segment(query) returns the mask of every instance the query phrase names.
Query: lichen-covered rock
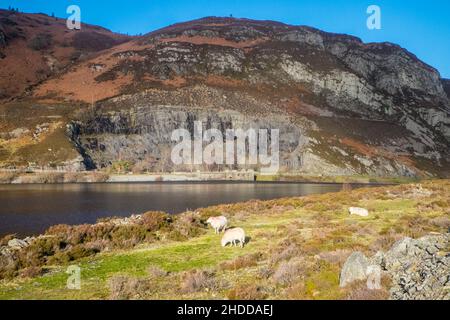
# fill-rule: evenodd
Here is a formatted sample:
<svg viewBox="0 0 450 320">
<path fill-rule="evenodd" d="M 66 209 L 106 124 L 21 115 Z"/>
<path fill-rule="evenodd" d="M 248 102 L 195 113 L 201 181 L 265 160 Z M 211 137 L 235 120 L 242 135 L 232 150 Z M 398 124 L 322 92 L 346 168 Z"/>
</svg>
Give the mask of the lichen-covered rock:
<svg viewBox="0 0 450 320">
<path fill-rule="evenodd" d="M 341 273 L 341 286 L 344 286 L 356 280 L 365 280 L 366 278 L 363 272 L 368 265 L 375 265 L 381 268 L 382 273 L 390 277 L 392 281 L 392 286 L 390 289 L 390 298 L 394 300 L 450 300 L 450 233 L 431 235 L 418 239 L 405 238 L 396 242 L 390 250 L 385 253 L 379 252 L 373 257 L 367 260 L 364 255 L 358 252 L 352 254 L 344 266 Z"/>
<path fill-rule="evenodd" d="M 439 299 L 450 300 L 450 234 L 443 235 L 431 235 L 415 240 L 407 238 L 397 243 L 386 255 L 383 268 L 392 278 L 393 285 L 390 291 L 391 295 L 391 299 L 402 300 L 408 300 L 412 299 L 416 300 L 431 299 L 429 300 Z"/>
<path fill-rule="evenodd" d="M 344 265 L 341 272 L 340 277 L 340 287 L 344 287 L 351 283 L 355 281 L 361 280 L 365 280 L 367 277 L 367 269 L 369 265 L 367 257 L 361 252 L 354 252 L 347 260 Z"/>
</svg>

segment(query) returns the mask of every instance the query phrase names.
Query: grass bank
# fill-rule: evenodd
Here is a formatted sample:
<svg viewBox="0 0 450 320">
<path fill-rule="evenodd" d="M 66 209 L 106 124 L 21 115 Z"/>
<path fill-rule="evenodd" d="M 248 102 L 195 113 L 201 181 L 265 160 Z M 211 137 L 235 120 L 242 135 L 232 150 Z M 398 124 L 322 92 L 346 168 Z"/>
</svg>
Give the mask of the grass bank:
<svg viewBox="0 0 450 320">
<path fill-rule="evenodd" d="M 316 183 L 343 183 L 366 184 L 399 184 L 419 182 L 424 180 L 419 178 L 397 177 L 390 177 L 368 176 L 363 175 L 341 176 L 315 176 L 292 174 L 279 174 L 277 175 L 257 175 L 256 181 L 267 182 L 293 182 Z"/>
<path fill-rule="evenodd" d="M 416 238 L 432 232 L 447 232 L 450 225 L 450 180 L 424 181 L 420 188 L 414 184 L 344 191 L 339 193 L 265 201 L 257 201 L 199 209 L 197 213 L 202 221 L 211 215 L 222 214 L 229 216 L 232 226 L 244 227 L 250 239 L 244 249 L 220 246 L 220 236 L 205 228 L 186 239 L 178 239 L 168 236 L 160 236 L 157 241 L 145 241 L 129 249 L 109 249 L 95 255 L 60 264 L 46 263 L 46 274 L 38 276 L 20 276 L 0 281 L 0 299 L 266 299 L 386 299 L 389 279 L 385 281 L 383 290 L 368 291 L 364 284 L 355 284 L 352 288 L 339 289 L 339 272 L 347 257 L 356 249 L 371 255 L 380 250 L 386 250 L 398 239 L 407 236 Z M 66 283 L 68 276 L 65 272 L 68 265 L 74 264 L 81 266 L 81 290 L 67 290 Z M 348 216 L 348 206 L 359 206 L 367 208 L 370 212 L 369 217 Z"/>
</svg>

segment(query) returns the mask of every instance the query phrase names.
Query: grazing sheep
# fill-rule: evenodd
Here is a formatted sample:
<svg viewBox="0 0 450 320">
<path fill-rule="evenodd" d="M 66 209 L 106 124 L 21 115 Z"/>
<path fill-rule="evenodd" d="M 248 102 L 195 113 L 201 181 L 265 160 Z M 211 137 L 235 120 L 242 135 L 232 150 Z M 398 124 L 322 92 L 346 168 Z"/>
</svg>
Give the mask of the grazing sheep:
<svg viewBox="0 0 450 320">
<path fill-rule="evenodd" d="M 220 233 L 221 229 L 224 233 L 227 227 L 228 223 L 228 222 L 227 218 L 223 216 L 218 216 L 220 217 L 212 217 L 207 220 L 207 223 L 211 225 L 214 229 L 216 234 Z"/>
<path fill-rule="evenodd" d="M 363 217 L 368 217 L 369 215 L 369 213 L 367 209 L 355 207 L 350 207 L 349 210 L 350 215 L 357 215 Z"/>
<path fill-rule="evenodd" d="M 225 247 L 227 244 L 232 243 L 234 247 L 238 244 L 236 243 L 239 242 L 241 247 L 243 247 L 244 246 L 246 237 L 245 232 L 242 228 L 235 228 L 226 231 L 221 241 L 222 247 Z"/>
</svg>

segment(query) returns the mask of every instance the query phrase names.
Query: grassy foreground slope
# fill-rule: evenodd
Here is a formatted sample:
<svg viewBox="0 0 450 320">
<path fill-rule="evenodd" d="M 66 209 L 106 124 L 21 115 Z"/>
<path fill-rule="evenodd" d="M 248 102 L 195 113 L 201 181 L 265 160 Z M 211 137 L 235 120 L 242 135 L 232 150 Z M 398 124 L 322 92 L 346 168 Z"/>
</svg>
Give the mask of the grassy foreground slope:
<svg viewBox="0 0 450 320">
<path fill-rule="evenodd" d="M 239 204 L 219 206 L 197 210 L 204 217 L 217 214 L 229 215 L 232 226 L 244 227 L 250 239 L 245 248 L 221 248 L 220 237 L 211 230 L 185 241 L 162 240 L 127 250 L 103 252 L 95 256 L 79 260 L 70 264 L 78 264 L 81 268 L 81 290 L 67 290 L 66 283 L 68 276 L 65 272 L 67 266 L 48 266 L 49 273 L 35 278 L 17 278 L 0 281 L 0 299 L 215 299 L 384 299 L 388 298 L 389 279 L 383 279 L 384 290 L 371 291 L 362 283 L 343 289 L 339 288 L 339 273 L 344 262 L 352 252 L 358 250 L 370 255 L 390 248 L 395 241 L 406 236 L 417 238 L 432 232 L 447 233 L 450 225 L 450 180 L 440 180 L 413 184 L 343 191 L 339 193 L 265 201 L 255 201 Z M 366 218 L 348 215 L 348 206 L 360 206 L 369 209 L 371 215 Z"/>
</svg>

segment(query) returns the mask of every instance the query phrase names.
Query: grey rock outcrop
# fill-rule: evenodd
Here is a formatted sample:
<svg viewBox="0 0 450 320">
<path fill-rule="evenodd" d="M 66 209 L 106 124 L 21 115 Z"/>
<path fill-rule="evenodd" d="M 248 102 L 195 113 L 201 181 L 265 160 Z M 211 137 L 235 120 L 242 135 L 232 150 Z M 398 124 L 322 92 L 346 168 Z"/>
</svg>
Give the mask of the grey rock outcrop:
<svg viewBox="0 0 450 320">
<path fill-rule="evenodd" d="M 407 238 L 402 240 L 395 244 L 393 248 L 385 254 L 381 266 L 391 277 L 393 282 L 393 286 L 390 291 L 391 295 L 391 299 L 400 300 L 408 300 L 439 299 L 450 300 L 450 234 L 444 235 L 434 235 L 428 236 L 415 240 Z"/>
<path fill-rule="evenodd" d="M 324 97 L 329 107 L 356 113 L 361 117 L 373 119 L 401 119 L 404 125 L 409 121 L 413 121 L 449 138 L 449 119 L 450 104 L 445 90 L 446 82 L 442 80 L 437 70 L 419 60 L 415 55 L 397 45 L 390 43 L 364 43 L 358 38 L 346 35 L 334 34 L 303 26 L 292 26 L 274 22 L 248 20 L 244 19 L 231 20 L 210 17 L 170 27 L 148 35 L 147 40 L 154 44 L 157 39 L 181 36 L 198 36 L 239 42 L 259 39 L 268 44 L 253 47 L 251 56 L 241 48 L 227 48 L 216 46 L 209 46 L 205 52 L 204 47 L 180 42 L 172 42 L 168 44 L 159 44 L 153 51 L 146 53 L 152 61 L 152 72 L 157 76 L 167 78 L 172 71 L 179 76 L 213 74 L 237 76 L 259 84 L 287 83 L 291 80 L 304 84 L 316 94 Z M 223 23 L 222 27 L 213 23 Z"/>
<path fill-rule="evenodd" d="M 344 287 L 351 283 L 355 281 L 361 280 L 365 280 L 367 277 L 367 269 L 369 265 L 367 257 L 363 253 L 359 252 L 354 252 L 347 260 L 344 265 L 341 272 L 340 277 L 340 287 Z"/>
<path fill-rule="evenodd" d="M 361 252 L 356 252 L 351 255 L 343 267 L 341 274 L 341 288 L 357 280 L 365 280 L 367 277 L 367 271 L 369 266 L 377 266 L 381 268 L 381 272 L 392 280 L 392 286 L 390 289 L 390 299 L 397 300 L 450 300 L 450 233 L 425 236 L 419 239 L 404 238 L 395 243 L 391 249 L 386 253 L 380 252 L 368 260 Z"/>
<path fill-rule="evenodd" d="M 94 118 L 86 122 L 72 123 L 68 128 L 71 138 L 85 156 L 85 163 L 93 163 L 100 168 L 110 165 L 116 158 L 133 163 L 150 159 L 159 159 L 158 165 L 163 165 L 162 170 L 172 170 L 171 155 L 170 150 L 177 142 L 172 140 L 173 131 L 179 129 L 187 129 L 193 137 L 195 122 L 201 121 L 203 125 L 203 130 L 212 129 L 218 129 L 225 138 L 227 129 L 241 129 L 245 131 L 249 129 L 276 129 L 280 130 L 280 141 L 281 167 L 297 170 L 301 167 L 304 148 L 308 141 L 303 129 L 291 123 L 288 117 L 276 115 L 272 115 L 270 119 L 262 119 L 245 115 L 239 112 L 231 110 L 222 110 L 218 111 L 198 108 L 196 109 L 172 106 L 156 106 L 147 105 L 138 108 L 98 115 Z"/>
<path fill-rule="evenodd" d="M 446 93 L 448 98 L 450 99 L 450 79 L 442 79 L 442 82 L 443 88 Z"/>
</svg>

